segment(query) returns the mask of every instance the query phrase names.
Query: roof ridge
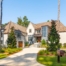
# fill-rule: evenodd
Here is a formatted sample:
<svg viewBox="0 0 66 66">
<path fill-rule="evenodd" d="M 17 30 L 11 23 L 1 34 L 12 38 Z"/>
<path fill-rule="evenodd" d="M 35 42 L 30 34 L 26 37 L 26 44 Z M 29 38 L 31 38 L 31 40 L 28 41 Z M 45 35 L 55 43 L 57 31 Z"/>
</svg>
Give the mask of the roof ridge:
<svg viewBox="0 0 66 66">
<path fill-rule="evenodd" d="M 49 22 L 41 22 L 41 23 L 38 23 L 34 25 L 37 25 L 37 24 L 49 23 Z M 51 22 L 51 21 L 50 21 Z"/>
<path fill-rule="evenodd" d="M 22 27 L 27 28 L 25 27 L 20 25 L 11 21 L 8 23 L 12 23 Z"/>
</svg>

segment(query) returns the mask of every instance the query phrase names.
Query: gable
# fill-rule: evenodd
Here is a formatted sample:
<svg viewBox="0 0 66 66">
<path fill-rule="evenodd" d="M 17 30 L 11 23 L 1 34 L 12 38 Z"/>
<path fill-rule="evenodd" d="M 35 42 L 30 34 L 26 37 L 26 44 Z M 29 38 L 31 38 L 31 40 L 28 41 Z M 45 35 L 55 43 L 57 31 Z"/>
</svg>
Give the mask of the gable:
<svg viewBox="0 0 66 66">
<path fill-rule="evenodd" d="M 27 30 L 27 34 L 29 35 L 33 35 L 35 31 L 34 27 L 32 23 L 29 23 Z M 31 30 L 31 32 L 28 31 Z"/>
</svg>

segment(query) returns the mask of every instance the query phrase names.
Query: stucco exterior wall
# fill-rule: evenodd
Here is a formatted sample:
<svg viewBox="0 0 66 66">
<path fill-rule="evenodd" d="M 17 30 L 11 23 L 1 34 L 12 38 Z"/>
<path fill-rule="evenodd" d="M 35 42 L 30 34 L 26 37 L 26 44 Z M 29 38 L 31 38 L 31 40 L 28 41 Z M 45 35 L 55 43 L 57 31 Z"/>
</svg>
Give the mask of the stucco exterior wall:
<svg viewBox="0 0 66 66">
<path fill-rule="evenodd" d="M 28 41 L 28 35 L 25 36 L 26 41 Z"/>
<path fill-rule="evenodd" d="M 4 34 L 4 41 L 3 42 L 6 47 L 7 47 L 7 42 L 8 34 Z"/>
<path fill-rule="evenodd" d="M 32 24 L 33 23 L 30 23 L 27 29 L 27 35 L 33 35 L 35 32 L 35 30 Z M 29 31 L 31 28 L 31 34 Z"/>
<path fill-rule="evenodd" d="M 63 43 L 61 44 L 66 43 L 66 32 L 61 32 L 60 34 L 59 32 L 60 38 L 60 43 Z"/>
</svg>

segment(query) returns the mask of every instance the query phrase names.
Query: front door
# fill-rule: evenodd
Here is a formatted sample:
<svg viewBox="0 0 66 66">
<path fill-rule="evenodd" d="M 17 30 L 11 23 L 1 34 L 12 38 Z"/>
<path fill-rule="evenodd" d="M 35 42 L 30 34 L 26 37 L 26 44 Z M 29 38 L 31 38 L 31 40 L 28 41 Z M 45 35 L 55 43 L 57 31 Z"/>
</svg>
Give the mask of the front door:
<svg viewBox="0 0 66 66">
<path fill-rule="evenodd" d="M 23 42 L 21 41 L 18 42 L 18 47 L 23 47 Z"/>
<path fill-rule="evenodd" d="M 37 37 L 37 42 L 41 42 L 41 37 Z"/>
</svg>

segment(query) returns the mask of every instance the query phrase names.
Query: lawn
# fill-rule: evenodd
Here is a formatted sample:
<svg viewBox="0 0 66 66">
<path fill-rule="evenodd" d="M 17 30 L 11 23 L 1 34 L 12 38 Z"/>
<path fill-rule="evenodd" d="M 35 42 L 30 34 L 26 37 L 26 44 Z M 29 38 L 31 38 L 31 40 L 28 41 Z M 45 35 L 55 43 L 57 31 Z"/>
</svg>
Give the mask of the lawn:
<svg viewBox="0 0 66 66">
<path fill-rule="evenodd" d="M 60 59 L 60 63 L 57 62 L 57 56 L 42 56 L 38 55 L 37 57 L 37 61 L 42 64 L 48 66 L 66 66 L 66 57 L 61 57 Z"/>
<path fill-rule="evenodd" d="M 0 53 L 0 59 L 8 57 L 7 56 L 7 55 L 3 53 Z"/>
</svg>

